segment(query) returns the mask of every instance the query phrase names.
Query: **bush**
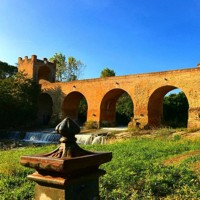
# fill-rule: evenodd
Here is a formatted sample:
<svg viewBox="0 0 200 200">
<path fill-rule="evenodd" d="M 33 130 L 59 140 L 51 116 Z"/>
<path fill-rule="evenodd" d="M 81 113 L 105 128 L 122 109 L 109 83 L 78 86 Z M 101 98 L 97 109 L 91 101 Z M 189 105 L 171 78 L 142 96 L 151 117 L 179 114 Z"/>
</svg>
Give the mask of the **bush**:
<svg viewBox="0 0 200 200">
<path fill-rule="evenodd" d="M 40 86 L 34 82 L 30 79 L 28 79 L 25 75 L 21 73 L 17 73 L 17 74 L 11 77 L 3 79 L 0 79 L 0 113 L 1 129 L 9 128 L 22 127 L 33 126 L 33 121 L 36 120 L 37 116 L 38 97 L 41 91 Z"/>
<path fill-rule="evenodd" d="M 136 127 L 136 123 L 132 121 L 130 123 L 129 121 L 128 127 L 128 131 L 131 132 L 136 132 L 141 129 L 137 126 Z"/>
<path fill-rule="evenodd" d="M 94 121 L 90 120 L 92 121 L 89 121 L 85 122 L 85 127 L 84 125 L 85 129 L 98 129 L 98 122 Z"/>
</svg>

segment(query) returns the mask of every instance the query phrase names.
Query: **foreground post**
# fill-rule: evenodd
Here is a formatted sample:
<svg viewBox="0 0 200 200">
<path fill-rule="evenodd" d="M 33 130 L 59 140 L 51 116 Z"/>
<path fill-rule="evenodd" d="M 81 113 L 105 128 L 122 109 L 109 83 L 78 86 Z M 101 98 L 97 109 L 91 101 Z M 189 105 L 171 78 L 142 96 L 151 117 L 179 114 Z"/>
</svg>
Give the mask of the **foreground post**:
<svg viewBox="0 0 200 200">
<path fill-rule="evenodd" d="M 96 200 L 100 199 L 99 194 L 99 177 L 107 172 L 98 168 L 103 163 L 109 162 L 112 158 L 112 152 L 93 152 L 87 151 L 79 147 L 76 142 L 75 134 L 80 133 L 80 128 L 74 121 L 69 118 L 65 118 L 61 123 L 57 125 L 56 130 L 58 133 L 62 135 L 60 142 L 61 142 L 58 148 L 52 152 L 46 154 L 26 156 L 22 156 L 20 161 L 22 165 L 36 169 L 36 172 L 28 176 L 28 178 L 36 182 L 35 191 L 35 200 Z"/>
</svg>

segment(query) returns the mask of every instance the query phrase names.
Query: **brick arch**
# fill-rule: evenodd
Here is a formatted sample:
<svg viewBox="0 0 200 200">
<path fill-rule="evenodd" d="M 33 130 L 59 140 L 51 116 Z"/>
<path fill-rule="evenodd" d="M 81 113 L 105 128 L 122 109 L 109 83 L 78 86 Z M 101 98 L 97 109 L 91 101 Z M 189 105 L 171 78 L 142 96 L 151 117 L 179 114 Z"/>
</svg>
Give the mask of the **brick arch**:
<svg viewBox="0 0 200 200">
<path fill-rule="evenodd" d="M 127 93 L 130 97 L 132 101 L 133 103 L 133 101 L 129 93 L 122 89 L 116 88 L 118 89 L 113 89 L 109 91 L 103 96 L 100 106 L 100 125 L 116 126 L 116 105 L 117 101 L 119 98 L 123 93 Z"/>
<path fill-rule="evenodd" d="M 151 95 L 148 102 L 148 125 L 152 127 L 159 127 L 161 125 L 161 121 L 163 114 L 163 99 L 166 94 L 171 91 L 175 89 L 179 89 L 183 91 L 182 89 L 175 86 L 169 85 L 164 86 L 160 87 L 155 90 L 154 91 Z M 187 96 L 186 97 L 188 100 Z M 189 101 L 188 102 L 189 104 Z"/>
<path fill-rule="evenodd" d="M 86 99 L 84 95 L 81 92 L 75 91 L 70 93 L 64 98 L 62 105 L 62 114 L 63 118 L 67 116 L 78 122 L 78 111 L 81 100 L 85 98 L 87 104 L 88 104 Z"/>
<path fill-rule="evenodd" d="M 52 116 L 53 110 L 53 102 L 52 98 L 49 94 L 45 93 L 44 93 L 40 94 L 40 95 L 38 99 L 38 120 L 39 124 L 46 125 L 48 125 Z"/>
<path fill-rule="evenodd" d="M 168 89 L 180 88 L 186 95 L 189 103 L 188 124 L 188 128 L 200 128 L 200 92 L 199 88 L 200 84 L 200 66 L 198 63 L 197 67 L 185 69 L 181 69 L 166 71 L 141 74 L 133 74 L 122 76 L 90 79 L 68 82 L 55 82 L 56 64 L 50 62 L 46 59 L 40 60 L 33 54 L 29 59 L 27 55 L 23 60 L 20 56 L 18 59 L 18 70 L 26 73 L 28 78 L 32 78 L 38 84 L 38 69 L 43 66 L 49 67 L 51 72 L 51 81 L 40 81 L 41 86 L 43 91 L 49 91 L 52 95 L 54 105 L 53 106 L 53 113 L 60 121 L 62 118 L 62 107 L 63 99 L 65 99 L 65 95 L 75 91 L 80 91 L 87 99 L 88 105 L 87 120 L 97 121 L 98 125 L 101 120 L 106 118 L 105 111 L 106 113 L 106 107 L 103 102 L 101 106 L 102 99 L 103 99 L 107 92 L 118 88 L 122 88 L 127 91 L 134 101 L 134 116 L 133 121 L 139 123 L 141 127 L 147 126 L 148 122 L 154 124 L 155 122 L 159 125 L 159 115 L 153 117 L 153 109 L 155 109 L 155 105 L 152 100 L 158 98 L 159 94 L 155 91 L 162 86 L 166 89 L 158 90 L 162 93 Z M 60 88 L 60 95 L 56 92 L 51 92 L 55 88 Z M 41 69 L 41 77 L 48 79 L 48 76 L 43 74 Z M 157 113 L 160 113 L 159 109 L 157 109 Z M 104 100 L 106 103 L 107 96 Z M 101 119 L 100 118 L 100 112 L 101 114 Z"/>
</svg>

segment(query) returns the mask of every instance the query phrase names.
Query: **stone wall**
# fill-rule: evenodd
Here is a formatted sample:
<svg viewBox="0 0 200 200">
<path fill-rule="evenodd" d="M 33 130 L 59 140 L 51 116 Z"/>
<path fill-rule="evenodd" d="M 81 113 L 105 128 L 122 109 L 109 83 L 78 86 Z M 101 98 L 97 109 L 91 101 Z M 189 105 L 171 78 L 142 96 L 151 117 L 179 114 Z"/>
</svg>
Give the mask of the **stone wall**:
<svg viewBox="0 0 200 200">
<path fill-rule="evenodd" d="M 112 102 L 115 103 L 119 94 L 124 91 L 128 93 L 131 97 L 134 105 L 134 120 L 140 123 L 142 127 L 148 124 L 152 126 L 159 126 L 162 113 L 162 101 L 165 94 L 174 89 L 177 88 L 181 89 L 185 94 L 188 100 L 189 106 L 189 110 L 188 127 L 200 127 L 200 89 L 199 91 L 200 83 L 200 68 L 191 68 L 193 69 L 178 70 L 155 73 L 121 76 L 106 78 L 93 79 L 63 83 L 42 83 L 42 88 L 51 95 L 54 102 L 54 110 L 62 112 L 62 106 L 64 99 L 68 98 L 70 94 L 72 103 L 75 102 L 76 93 L 80 93 L 86 98 L 88 105 L 88 109 L 87 120 L 90 120 L 100 122 L 104 118 L 112 121 L 113 117 L 112 108 L 109 110 L 109 106 Z M 58 99 L 54 97 L 54 92 L 58 90 L 62 91 L 58 104 Z M 101 116 L 106 114 L 107 111 L 107 117 Z M 102 107 L 102 102 L 106 105 Z M 110 118 L 109 119 L 109 112 L 110 112 Z"/>
<path fill-rule="evenodd" d="M 87 121 L 95 121 L 99 123 L 105 120 L 113 124 L 115 120 L 115 104 L 120 94 L 127 92 L 132 99 L 134 106 L 134 114 L 133 121 L 141 127 L 148 125 L 153 126 L 159 126 L 161 122 L 163 97 L 171 90 L 178 88 L 184 92 L 188 100 L 189 105 L 188 126 L 190 128 L 200 128 L 200 69 L 198 64 L 197 68 L 193 68 L 187 69 L 166 71 L 153 73 L 140 74 L 102 78 L 83 80 L 68 82 L 54 82 L 52 83 L 41 79 L 39 82 L 42 86 L 43 91 L 51 96 L 53 103 L 53 115 L 59 118 L 68 115 L 68 116 L 72 115 L 72 118 L 76 118 L 77 112 L 77 101 L 79 101 L 81 97 L 85 96 L 88 106 Z M 34 69 L 31 69 L 31 65 L 27 63 L 25 71 L 30 70 L 28 73 L 31 77 L 33 75 L 34 79 L 37 80 L 36 73 L 34 73 Z M 19 63 L 22 61 L 19 58 Z M 24 62 L 26 62 L 26 56 Z M 25 66 L 20 64 L 19 66 Z"/>
</svg>

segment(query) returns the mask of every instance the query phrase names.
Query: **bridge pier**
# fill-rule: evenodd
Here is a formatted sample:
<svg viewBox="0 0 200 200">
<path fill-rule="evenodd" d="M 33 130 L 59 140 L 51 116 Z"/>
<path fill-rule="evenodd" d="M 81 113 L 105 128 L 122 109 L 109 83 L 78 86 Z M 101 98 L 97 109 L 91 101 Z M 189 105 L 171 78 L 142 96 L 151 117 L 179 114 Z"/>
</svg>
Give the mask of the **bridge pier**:
<svg viewBox="0 0 200 200">
<path fill-rule="evenodd" d="M 55 63 L 48 62 L 46 59 L 42 60 L 38 60 L 36 55 L 31 58 L 25 57 L 25 59 L 19 58 L 18 62 L 19 64 L 18 71 L 24 71 L 28 76 L 41 85 L 43 92 L 49 94 L 53 101 L 53 109 L 52 114 L 56 116 L 60 116 L 59 112 L 63 112 L 63 117 L 70 115 L 74 118 L 77 117 L 77 109 L 81 99 L 85 98 L 88 106 L 87 121 L 94 121 L 98 123 L 103 121 L 107 121 L 111 123 L 115 123 L 115 108 L 117 99 L 126 91 L 132 99 L 134 106 L 134 119 L 138 125 L 142 127 L 148 125 L 153 126 L 157 126 L 161 125 L 163 112 L 162 107 L 163 103 L 163 99 L 166 94 L 174 89 L 179 89 L 184 92 L 187 98 L 189 106 L 188 117 L 188 128 L 200 128 L 200 92 L 199 88 L 200 84 L 200 69 L 199 65 L 194 68 L 183 69 L 149 73 L 143 74 L 135 74 L 123 76 L 119 76 L 84 80 L 80 80 L 67 82 L 55 82 L 55 76 L 56 68 Z"/>
<path fill-rule="evenodd" d="M 190 108 L 188 114 L 188 126 L 186 126 L 190 129 L 200 128 L 200 107 L 195 107 L 197 108 Z"/>
</svg>

